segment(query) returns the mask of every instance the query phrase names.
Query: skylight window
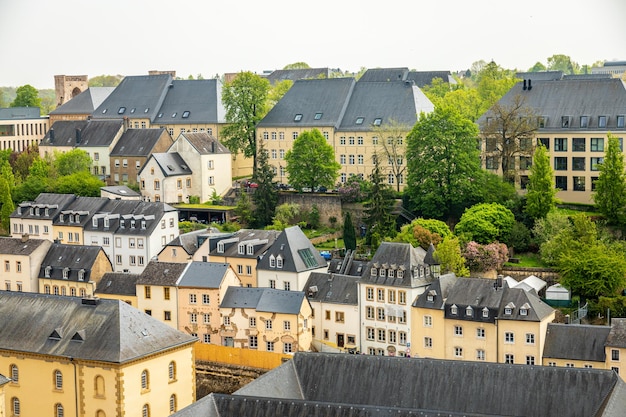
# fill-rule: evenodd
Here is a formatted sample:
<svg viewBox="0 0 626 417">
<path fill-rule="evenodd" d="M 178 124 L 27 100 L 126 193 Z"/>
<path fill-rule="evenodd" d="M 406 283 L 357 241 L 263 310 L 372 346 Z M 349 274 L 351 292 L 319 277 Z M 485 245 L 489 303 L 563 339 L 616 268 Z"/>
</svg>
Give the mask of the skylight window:
<svg viewBox="0 0 626 417">
<path fill-rule="evenodd" d="M 126 107 L 123 107 L 123 106 L 118 109 L 118 114 L 122 114 L 126 111 Z"/>
<path fill-rule="evenodd" d="M 363 117 L 358 117 L 356 120 L 355 124 L 360 125 L 363 123 L 364 119 Z"/>
<path fill-rule="evenodd" d="M 302 120 L 302 114 L 296 114 L 294 118 L 294 121 L 298 122 Z"/>
<path fill-rule="evenodd" d="M 182 115 L 182 118 L 188 118 L 190 114 L 190 111 L 184 111 Z"/>
<path fill-rule="evenodd" d="M 104 108 L 106 109 L 103 109 L 102 113 L 105 114 L 106 113 L 108 109 Z"/>
<path fill-rule="evenodd" d="M 146 108 L 144 111 L 144 113 L 148 113 L 149 109 L 150 108 Z"/>
<path fill-rule="evenodd" d="M 314 119 L 316 120 L 320 120 L 322 118 L 323 114 L 324 113 L 319 112 L 315 114 Z"/>
<path fill-rule="evenodd" d="M 382 122 L 382 119 L 380 118 L 375 118 L 373 124 L 376 126 L 380 126 Z"/>
<path fill-rule="evenodd" d="M 131 114 L 135 113 L 136 108 L 132 108 L 130 111 Z"/>
<path fill-rule="evenodd" d="M 172 118 L 175 118 L 177 114 L 175 111 L 172 115 Z"/>
<path fill-rule="evenodd" d="M 159 113 L 158 116 L 158 118 L 161 118 L 163 115 L 163 113 Z"/>
</svg>

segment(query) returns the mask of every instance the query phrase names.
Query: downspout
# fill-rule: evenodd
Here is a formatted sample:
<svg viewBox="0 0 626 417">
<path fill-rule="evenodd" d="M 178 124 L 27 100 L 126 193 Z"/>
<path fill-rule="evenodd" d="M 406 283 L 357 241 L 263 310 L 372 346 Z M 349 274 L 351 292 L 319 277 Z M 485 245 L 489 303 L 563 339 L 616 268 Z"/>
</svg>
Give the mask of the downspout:
<svg viewBox="0 0 626 417">
<path fill-rule="evenodd" d="M 76 417 L 80 416 L 79 415 L 79 409 L 78 390 L 77 371 L 76 364 L 73 357 L 69 358 L 71 364 L 73 365 L 74 371 L 74 382 L 75 402 L 75 413 Z"/>
</svg>

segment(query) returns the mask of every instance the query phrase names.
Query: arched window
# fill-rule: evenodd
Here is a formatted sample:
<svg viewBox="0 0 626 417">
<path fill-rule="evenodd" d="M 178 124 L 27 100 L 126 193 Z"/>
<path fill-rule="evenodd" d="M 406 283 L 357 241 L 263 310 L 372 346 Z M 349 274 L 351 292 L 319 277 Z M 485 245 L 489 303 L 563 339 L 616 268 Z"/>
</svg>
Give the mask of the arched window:
<svg viewBox="0 0 626 417">
<path fill-rule="evenodd" d="M 62 405 L 63 404 L 57 403 L 55 406 L 55 417 L 64 417 L 64 409 Z"/>
<path fill-rule="evenodd" d="M 176 364 L 173 360 L 171 363 L 170 361 L 168 368 L 168 372 L 169 380 L 172 381 L 176 379 Z"/>
<path fill-rule="evenodd" d="M 70 295 L 73 297 L 77 296 L 76 295 L 76 289 L 73 287 L 71 287 L 70 290 Z"/>
<path fill-rule="evenodd" d="M 62 374 L 60 370 L 55 370 L 54 373 L 54 381 L 55 387 L 57 390 L 61 390 L 63 387 L 63 378 Z"/>
<path fill-rule="evenodd" d="M 11 401 L 11 405 L 13 414 L 15 416 L 20 416 L 21 409 L 20 408 L 20 402 L 18 398 L 17 397 L 13 397 Z"/>
<path fill-rule="evenodd" d="M 150 416 L 150 412 L 149 405 L 145 403 L 142 409 L 142 417 L 148 417 Z"/>
<path fill-rule="evenodd" d="M 59 295 L 59 290 L 58 286 L 53 286 L 53 294 L 55 295 Z"/>
<path fill-rule="evenodd" d="M 105 395 L 105 381 L 103 377 L 99 375 L 97 375 L 94 380 L 94 387 L 95 395 L 98 397 L 104 397 Z"/>
<path fill-rule="evenodd" d="M 86 290 L 83 288 L 81 288 L 80 291 L 80 297 L 85 297 L 86 295 Z"/>
<path fill-rule="evenodd" d="M 61 295 L 65 296 L 66 294 L 66 289 L 65 287 L 61 287 Z"/>
<path fill-rule="evenodd" d="M 17 365 L 13 364 L 11 365 L 10 366 L 10 377 L 13 383 L 18 383 L 19 381 L 19 370 Z"/>
<path fill-rule="evenodd" d="M 141 388 L 144 389 L 144 390 L 149 388 L 149 374 L 147 370 L 143 370 L 141 374 Z"/>
<path fill-rule="evenodd" d="M 96 413 L 96 417 L 106 417 L 105 412 L 102 410 L 98 410 Z"/>
<path fill-rule="evenodd" d="M 169 404 L 170 406 L 170 413 L 173 413 L 177 411 L 177 401 L 175 393 L 170 396 Z"/>
<path fill-rule="evenodd" d="M 46 294 L 50 294 L 50 285 L 45 285 L 44 288 L 44 293 Z"/>
</svg>

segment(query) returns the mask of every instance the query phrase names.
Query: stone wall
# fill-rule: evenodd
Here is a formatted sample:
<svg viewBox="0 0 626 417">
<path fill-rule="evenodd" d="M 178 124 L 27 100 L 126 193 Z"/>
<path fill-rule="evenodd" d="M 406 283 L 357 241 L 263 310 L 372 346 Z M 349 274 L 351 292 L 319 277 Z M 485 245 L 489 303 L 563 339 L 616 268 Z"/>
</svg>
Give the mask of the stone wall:
<svg viewBox="0 0 626 417">
<path fill-rule="evenodd" d="M 518 281 L 520 281 L 526 278 L 531 275 L 533 275 L 547 282 L 547 288 L 559 282 L 559 277 L 558 272 L 550 268 L 540 268 L 518 267 L 507 267 L 502 268 L 501 275 L 506 276 L 510 276 Z"/>
<path fill-rule="evenodd" d="M 264 374 L 268 370 L 245 367 L 237 365 L 200 361 L 196 361 L 196 399 L 199 399 L 211 393 L 216 393 L 231 394 L 260 376 Z"/>
<path fill-rule="evenodd" d="M 310 211 L 314 205 L 318 208 L 320 215 L 320 222 L 325 225 L 330 225 L 329 217 L 335 217 L 337 220 L 337 224 L 342 224 L 342 203 L 339 194 L 329 193 L 323 194 L 307 193 L 283 192 L 279 194 L 279 198 L 278 205 L 287 203 L 292 204 L 297 204 L 304 210 Z"/>
</svg>

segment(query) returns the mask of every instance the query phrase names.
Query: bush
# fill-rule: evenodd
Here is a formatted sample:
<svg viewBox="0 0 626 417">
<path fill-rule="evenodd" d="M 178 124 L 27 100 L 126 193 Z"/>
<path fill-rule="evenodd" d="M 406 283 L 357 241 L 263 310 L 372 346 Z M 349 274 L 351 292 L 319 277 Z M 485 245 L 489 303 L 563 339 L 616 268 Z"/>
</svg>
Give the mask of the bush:
<svg viewBox="0 0 626 417">
<path fill-rule="evenodd" d="M 504 264 L 508 259 L 508 249 L 506 245 L 501 243 L 496 242 L 485 245 L 472 241 L 465 246 L 463 253 L 463 255 L 466 261 L 466 266 L 472 271 L 482 272 L 492 270 L 500 270 Z"/>
</svg>

